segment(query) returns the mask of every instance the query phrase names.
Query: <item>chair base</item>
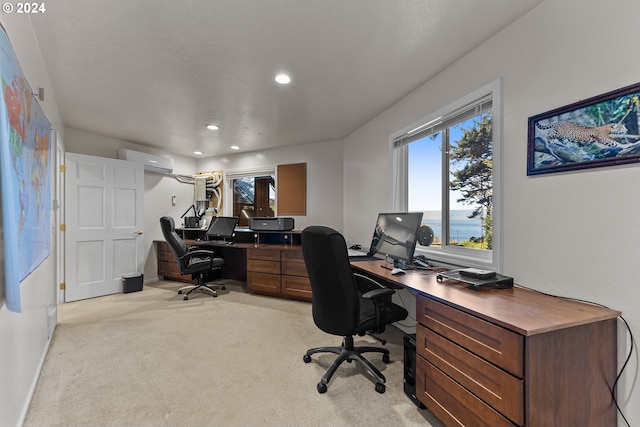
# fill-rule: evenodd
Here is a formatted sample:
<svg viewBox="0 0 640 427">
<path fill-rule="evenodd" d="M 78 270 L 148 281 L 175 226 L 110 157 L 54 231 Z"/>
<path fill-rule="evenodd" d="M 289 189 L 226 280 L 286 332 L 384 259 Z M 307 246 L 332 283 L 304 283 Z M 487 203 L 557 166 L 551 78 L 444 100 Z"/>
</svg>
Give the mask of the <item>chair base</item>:
<svg viewBox="0 0 640 427">
<path fill-rule="evenodd" d="M 190 285 L 182 287 L 178 290 L 178 294 L 184 294 L 184 300 L 188 300 L 191 293 L 196 290 L 201 290 L 210 293 L 213 297 L 217 297 L 217 290 L 212 287 L 214 285 L 204 284 L 199 284 L 195 285 Z M 215 286 L 220 286 L 221 291 L 226 289 L 224 284 Z"/>
<path fill-rule="evenodd" d="M 362 353 L 372 352 L 383 353 L 382 361 L 389 364 L 389 350 L 383 348 L 370 346 L 362 346 L 354 347 L 354 341 L 352 336 L 345 336 L 342 347 L 322 347 L 309 349 L 303 357 L 303 361 L 308 364 L 311 360 L 311 355 L 318 353 L 333 353 L 339 355 L 327 370 L 317 385 L 317 389 L 319 393 L 323 393 L 327 391 L 327 386 L 333 375 L 340 365 L 345 361 L 350 362 L 354 360 L 359 362 L 372 374 L 376 381 L 375 390 L 379 393 L 384 393 L 386 389 L 385 384 L 386 380 L 383 374 L 364 357 Z"/>
</svg>

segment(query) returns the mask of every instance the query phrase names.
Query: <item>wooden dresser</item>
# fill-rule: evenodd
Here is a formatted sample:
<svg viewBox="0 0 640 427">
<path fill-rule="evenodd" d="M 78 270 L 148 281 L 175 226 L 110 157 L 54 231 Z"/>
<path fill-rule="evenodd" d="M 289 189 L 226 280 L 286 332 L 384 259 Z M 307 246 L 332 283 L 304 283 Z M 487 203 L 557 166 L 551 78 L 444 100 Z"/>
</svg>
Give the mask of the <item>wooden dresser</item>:
<svg viewBox="0 0 640 427">
<path fill-rule="evenodd" d="M 615 380 L 617 363 L 616 312 L 564 299 L 556 298 L 521 289 L 487 291 L 495 293 L 503 292 L 511 294 L 512 298 L 501 298 L 502 307 L 496 306 L 490 295 L 484 302 L 494 314 L 487 316 L 475 311 L 473 305 L 458 306 L 423 295 L 417 297 L 416 362 L 416 395 L 446 426 L 553 426 L 578 427 L 615 426 L 617 414 L 609 389 Z M 542 323 L 546 324 L 541 330 L 533 327 Z"/>
<path fill-rule="evenodd" d="M 263 245 L 258 248 L 247 248 L 247 286 L 252 292 L 261 294 L 298 299 L 311 301 L 311 289 L 304 262 L 301 247 L 296 245 L 291 246 L 277 245 Z"/>
<path fill-rule="evenodd" d="M 352 267 L 360 273 L 416 291 L 416 397 L 447 426 L 604 427 L 616 426 L 617 414 L 611 392 L 617 373 L 617 319 L 621 312 L 589 304 L 543 294 L 524 288 L 471 290 L 462 282 L 449 280 L 438 283 L 433 272 L 413 270 L 396 277 L 379 261 L 352 262 Z"/>
</svg>

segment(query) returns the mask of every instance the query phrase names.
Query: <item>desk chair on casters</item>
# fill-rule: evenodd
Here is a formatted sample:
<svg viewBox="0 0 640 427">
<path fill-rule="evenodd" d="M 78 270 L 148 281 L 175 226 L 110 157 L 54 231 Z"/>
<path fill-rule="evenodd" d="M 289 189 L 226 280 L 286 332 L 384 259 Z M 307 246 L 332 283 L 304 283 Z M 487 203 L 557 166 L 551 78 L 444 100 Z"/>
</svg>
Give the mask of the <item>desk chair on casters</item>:
<svg viewBox="0 0 640 427">
<path fill-rule="evenodd" d="M 312 226 L 304 229 L 302 233 L 302 250 L 312 290 L 312 312 L 315 325 L 326 333 L 343 337 L 342 346 L 311 348 L 303 357 L 304 363 L 310 363 L 312 354 L 327 352 L 339 355 L 325 373 L 317 385 L 318 393 L 324 393 L 334 373 L 344 361 L 350 362 L 355 360 L 363 364 L 376 381 L 375 390 L 379 393 L 385 393 L 385 376 L 361 354 L 367 352 L 375 352 L 382 353 L 382 362 L 389 363 L 389 350 L 380 347 L 366 346 L 354 347 L 354 335 L 363 336 L 368 333 L 383 333 L 386 325 L 405 319 L 408 315 L 407 310 L 391 302 L 391 295 L 396 291 L 385 287 L 371 279 L 354 273 L 350 265 L 345 239 L 340 233 L 328 227 L 320 226 Z"/>
<path fill-rule="evenodd" d="M 202 249 L 193 249 L 189 250 L 184 242 L 176 232 L 173 217 L 161 217 L 160 220 L 161 227 L 164 237 L 174 254 L 182 274 L 192 274 L 192 278 L 197 278 L 197 284 L 183 287 L 178 290 L 178 294 L 182 294 L 186 292 L 183 299 L 188 300 L 191 293 L 196 290 L 202 290 L 211 293 L 213 297 L 217 297 L 217 291 L 212 286 L 205 283 L 205 276 L 208 271 L 221 268 L 225 264 L 225 260 L 217 255 L 214 251 Z M 226 286 L 222 285 L 220 289 L 224 290 Z"/>
</svg>

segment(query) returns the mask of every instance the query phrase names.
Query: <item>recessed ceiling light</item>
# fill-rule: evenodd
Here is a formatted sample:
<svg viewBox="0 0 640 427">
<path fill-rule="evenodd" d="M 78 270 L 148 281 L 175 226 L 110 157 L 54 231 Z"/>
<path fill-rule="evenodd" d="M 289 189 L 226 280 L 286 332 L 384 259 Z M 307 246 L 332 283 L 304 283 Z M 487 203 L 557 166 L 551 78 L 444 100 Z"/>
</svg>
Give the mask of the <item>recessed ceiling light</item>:
<svg viewBox="0 0 640 427">
<path fill-rule="evenodd" d="M 201 155 L 204 154 L 200 151 L 194 151 L 193 153 L 196 155 Z"/>
<path fill-rule="evenodd" d="M 234 150 L 238 150 L 240 147 L 236 145 L 233 145 L 229 147 Z"/>
<path fill-rule="evenodd" d="M 210 124 L 206 126 L 208 129 L 213 130 L 218 130 L 219 128 L 220 127 L 214 124 Z"/>
<path fill-rule="evenodd" d="M 284 74 L 279 74 L 275 77 L 275 81 L 281 84 L 287 84 L 291 82 L 291 78 L 288 75 Z"/>
</svg>

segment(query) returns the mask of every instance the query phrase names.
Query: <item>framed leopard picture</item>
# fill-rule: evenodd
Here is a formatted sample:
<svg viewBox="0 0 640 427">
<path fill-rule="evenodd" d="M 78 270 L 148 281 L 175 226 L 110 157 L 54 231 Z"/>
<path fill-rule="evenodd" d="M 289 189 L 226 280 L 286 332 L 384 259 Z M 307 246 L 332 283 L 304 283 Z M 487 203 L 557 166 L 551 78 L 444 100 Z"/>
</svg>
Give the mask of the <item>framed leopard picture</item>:
<svg viewBox="0 0 640 427">
<path fill-rule="evenodd" d="M 597 167 L 640 162 L 640 82 L 623 88 L 530 117 L 528 123 L 527 175 L 535 175 Z"/>
</svg>

